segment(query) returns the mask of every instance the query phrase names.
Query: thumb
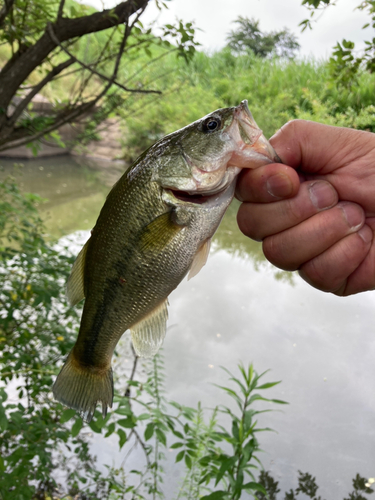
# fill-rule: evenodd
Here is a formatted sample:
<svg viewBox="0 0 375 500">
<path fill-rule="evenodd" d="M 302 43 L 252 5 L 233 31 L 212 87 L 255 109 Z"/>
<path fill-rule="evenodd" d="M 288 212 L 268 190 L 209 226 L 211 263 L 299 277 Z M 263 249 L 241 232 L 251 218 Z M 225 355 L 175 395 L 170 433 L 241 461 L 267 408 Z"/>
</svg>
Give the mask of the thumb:
<svg viewBox="0 0 375 500">
<path fill-rule="evenodd" d="M 269 141 L 284 163 L 296 169 L 300 168 L 307 173 L 327 174 L 340 167 L 345 163 L 356 160 L 359 155 L 363 156 L 371 146 L 372 141 L 369 140 L 370 133 L 347 128 L 331 126 L 304 120 L 293 120 L 284 125 Z"/>
</svg>

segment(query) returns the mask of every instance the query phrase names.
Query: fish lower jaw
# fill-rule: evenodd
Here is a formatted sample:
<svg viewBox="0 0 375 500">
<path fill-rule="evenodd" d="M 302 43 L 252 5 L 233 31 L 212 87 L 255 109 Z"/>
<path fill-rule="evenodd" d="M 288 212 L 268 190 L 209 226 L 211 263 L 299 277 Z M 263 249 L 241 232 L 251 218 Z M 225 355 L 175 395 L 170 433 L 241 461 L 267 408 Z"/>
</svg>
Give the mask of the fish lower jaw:
<svg viewBox="0 0 375 500">
<path fill-rule="evenodd" d="M 204 193 L 196 193 L 198 192 L 191 193 L 187 191 L 173 190 L 169 190 L 170 192 L 177 200 L 189 203 L 198 204 L 203 204 L 211 199 L 211 198 L 220 194 L 227 188 L 227 186 L 218 191 L 206 194 Z"/>
</svg>

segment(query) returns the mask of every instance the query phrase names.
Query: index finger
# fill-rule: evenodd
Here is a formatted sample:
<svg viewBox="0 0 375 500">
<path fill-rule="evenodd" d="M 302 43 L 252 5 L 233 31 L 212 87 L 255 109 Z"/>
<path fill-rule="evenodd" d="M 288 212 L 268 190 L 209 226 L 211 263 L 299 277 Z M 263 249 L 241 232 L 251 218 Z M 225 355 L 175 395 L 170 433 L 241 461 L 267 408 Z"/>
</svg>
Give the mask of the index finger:
<svg viewBox="0 0 375 500">
<path fill-rule="evenodd" d="M 240 174 L 236 187 L 236 196 L 241 202 L 266 203 L 271 202 L 295 196 L 298 192 L 300 183 L 298 175 L 294 169 L 280 163 L 275 164 L 268 164 L 255 169 L 244 169 Z"/>
</svg>

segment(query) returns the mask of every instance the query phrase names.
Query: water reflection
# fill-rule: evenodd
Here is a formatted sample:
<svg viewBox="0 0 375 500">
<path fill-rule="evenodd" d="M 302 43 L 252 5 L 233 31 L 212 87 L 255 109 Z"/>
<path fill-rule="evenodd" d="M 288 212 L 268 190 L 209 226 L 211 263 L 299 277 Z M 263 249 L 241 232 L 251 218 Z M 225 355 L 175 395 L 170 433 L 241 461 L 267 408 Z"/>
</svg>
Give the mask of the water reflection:
<svg viewBox="0 0 375 500">
<path fill-rule="evenodd" d="M 21 190 L 38 194 L 44 199 L 38 208 L 45 222 L 48 233 L 57 238 L 70 233 L 78 229 L 91 229 L 94 225 L 109 188 L 100 182 L 97 173 L 78 163 L 72 158 L 68 156 L 27 160 L 16 163 L 12 160 L 0 159 L 0 179 L 12 174 L 16 178 Z"/>
<path fill-rule="evenodd" d="M 262 415 L 262 423 L 277 430 L 279 434 L 269 433 L 260 437 L 262 447 L 266 452 L 263 458 L 264 465 L 280 483 L 281 491 L 288 490 L 297 483 L 298 469 L 308 471 L 316 477 L 322 498 L 343 498 L 351 488 L 351 480 L 357 472 L 368 477 L 374 477 L 375 405 L 374 391 L 375 369 L 375 340 L 371 326 L 374 322 L 374 293 L 370 292 L 349 298 L 339 298 L 313 290 L 295 275 L 292 287 L 283 273 L 280 281 L 276 269 L 264 261 L 260 244 L 250 241 L 239 232 L 235 222 L 236 208 L 234 203 L 228 211 L 214 240 L 212 255 L 198 276 L 189 282 L 184 281 L 170 297 L 169 326 L 164 346 L 167 398 L 195 407 L 199 399 L 205 407 L 217 406 L 222 396 L 212 383 L 226 384 L 226 375 L 218 368 L 221 364 L 234 372 L 240 359 L 246 364 L 252 361 L 259 372 L 272 368 L 269 380 L 283 380 L 282 384 L 270 390 L 269 396 L 289 401 L 290 405 L 284 411 Z M 22 181 L 26 191 L 36 191 L 50 201 L 40 208 L 51 214 L 47 222 L 55 235 L 79 229 L 89 229 L 93 226 L 108 189 L 90 172 L 75 164 L 65 164 L 62 159 L 54 159 L 48 168 L 46 159 L 24 167 Z M 94 450 L 104 463 L 121 463 L 125 456 L 118 449 L 117 439 L 110 437 L 105 446 L 101 436 L 95 436 Z M 168 482 L 178 471 L 173 461 L 176 452 L 171 452 L 167 468 Z M 82 244 L 90 233 L 84 232 L 71 236 Z M 123 345 L 128 346 L 128 338 L 124 336 Z M 137 467 L 136 454 L 132 466 Z"/>
<path fill-rule="evenodd" d="M 212 253 L 223 250 L 231 255 L 235 258 L 245 259 L 251 261 L 256 270 L 262 270 L 272 273 L 277 280 L 283 280 L 288 282 L 292 285 L 294 282 L 294 276 L 292 273 L 279 270 L 273 266 L 269 266 L 262 251 L 262 244 L 246 237 L 242 234 L 237 225 L 236 218 L 240 202 L 234 199 L 228 209 L 218 229 L 213 238 L 213 242 Z"/>
</svg>

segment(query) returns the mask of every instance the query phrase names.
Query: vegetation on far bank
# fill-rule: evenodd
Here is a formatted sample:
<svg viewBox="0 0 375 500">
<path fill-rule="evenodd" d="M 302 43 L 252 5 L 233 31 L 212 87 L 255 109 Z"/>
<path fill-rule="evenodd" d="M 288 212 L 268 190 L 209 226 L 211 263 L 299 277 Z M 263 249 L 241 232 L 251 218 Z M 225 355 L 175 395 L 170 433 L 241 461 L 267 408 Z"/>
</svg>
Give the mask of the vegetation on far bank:
<svg viewBox="0 0 375 500">
<path fill-rule="evenodd" d="M 234 55 L 228 47 L 218 52 L 211 54 L 197 52 L 193 60 L 187 65 L 166 57 L 161 68 L 148 67 L 148 78 L 162 80 L 167 90 L 160 96 L 148 96 L 140 101 L 138 97 L 133 97 L 130 108 L 125 107 L 120 110 L 124 125 L 124 155 L 127 160 L 132 160 L 147 147 L 162 136 L 184 126 L 217 108 L 236 105 L 243 99 L 247 99 L 255 119 L 268 138 L 287 121 L 298 118 L 311 120 L 333 125 L 346 126 L 366 130 L 375 131 L 375 104 L 373 90 L 375 86 L 375 75 L 363 72 L 358 79 L 358 84 L 349 89 L 337 87 L 331 80 L 328 61 L 309 59 L 299 59 L 289 60 L 277 58 L 265 59 L 249 54 Z"/>
</svg>

